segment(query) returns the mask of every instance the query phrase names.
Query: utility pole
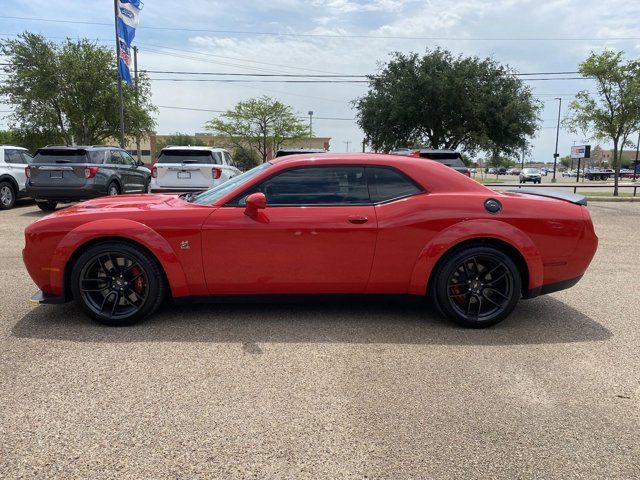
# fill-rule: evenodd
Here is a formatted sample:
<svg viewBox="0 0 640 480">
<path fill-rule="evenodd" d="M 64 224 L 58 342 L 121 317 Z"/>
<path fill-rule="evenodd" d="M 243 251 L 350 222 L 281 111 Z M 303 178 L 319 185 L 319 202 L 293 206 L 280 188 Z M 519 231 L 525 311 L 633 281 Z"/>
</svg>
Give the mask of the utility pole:
<svg viewBox="0 0 640 480">
<path fill-rule="evenodd" d="M 521 170 L 524 169 L 525 158 L 525 154 L 526 144 L 527 143 L 523 144 L 522 151 L 521 161 L 522 167 L 521 165 Z"/>
<path fill-rule="evenodd" d="M 309 117 L 309 148 L 312 148 L 312 123 L 313 111 L 308 111 Z"/>
<path fill-rule="evenodd" d="M 121 53 L 118 32 L 118 25 L 117 21 L 118 17 L 118 0 L 114 0 L 114 21 L 116 41 L 116 66 L 118 78 L 118 90 L 120 106 L 119 105 L 120 115 L 120 147 L 124 149 L 125 147 L 124 133 L 125 129 L 124 120 L 124 105 L 123 94 L 122 79 L 120 75 L 119 68 L 120 57 Z"/>
<path fill-rule="evenodd" d="M 133 49 L 134 55 L 134 66 L 135 98 L 136 106 L 138 106 L 139 100 L 139 91 L 138 76 L 137 59 L 138 47 L 134 45 Z M 137 158 L 140 163 L 141 161 L 141 157 L 140 136 L 136 134 L 136 138 Z"/>
<path fill-rule="evenodd" d="M 553 183 L 557 182 L 556 178 L 557 160 L 559 156 L 558 151 L 559 131 L 561 111 L 561 107 L 562 101 L 560 97 L 554 98 L 559 101 L 558 113 L 557 126 L 556 138 L 554 158 L 554 164 L 552 182 Z"/>
<path fill-rule="evenodd" d="M 638 160 L 640 148 L 640 133 L 639 131 L 638 137 L 635 160 L 634 164 L 633 177 L 633 181 L 635 181 L 637 176 L 636 173 L 638 166 Z"/>
<path fill-rule="evenodd" d="M 349 144 L 353 142 L 350 141 L 344 141 L 343 143 L 347 144 L 346 145 L 346 152 L 349 152 Z"/>
<path fill-rule="evenodd" d="M 366 139 L 363 139 L 362 144 L 362 153 L 365 153 Z"/>
</svg>

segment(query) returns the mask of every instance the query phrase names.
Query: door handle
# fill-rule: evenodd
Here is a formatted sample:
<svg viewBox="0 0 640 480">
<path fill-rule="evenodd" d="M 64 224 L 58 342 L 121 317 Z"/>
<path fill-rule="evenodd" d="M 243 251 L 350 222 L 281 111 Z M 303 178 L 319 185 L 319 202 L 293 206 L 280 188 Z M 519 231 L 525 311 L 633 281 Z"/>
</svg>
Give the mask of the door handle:
<svg viewBox="0 0 640 480">
<path fill-rule="evenodd" d="M 348 217 L 348 221 L 351 223 L 356 224 L 362 224 L 367 222 L 368 218 L 365 216 L 356 215 L 352 215 Z"/>
</svg>

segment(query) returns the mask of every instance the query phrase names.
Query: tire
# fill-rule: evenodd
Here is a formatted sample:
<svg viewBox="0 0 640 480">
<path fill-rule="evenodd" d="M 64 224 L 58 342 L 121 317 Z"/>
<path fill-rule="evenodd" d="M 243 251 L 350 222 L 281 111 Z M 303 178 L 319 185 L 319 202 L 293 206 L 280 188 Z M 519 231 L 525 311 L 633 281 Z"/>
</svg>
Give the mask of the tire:
<svg viewBox="0 0 640 480">
<path fill-rule="evenodd" d="M 0 184 L 0 210 L 5 210 L 12 209 L 15 204 L 17 192 L 12 184 L 6 181 L 2 181 Z"/>
<path fill-rule="evenodd" d="M 499 323 L 513 311 L 521 295 L 522 283 L 518 268 L 510 257 L 496 248 L 479 245 L 473 245 L 449 253 L 440 261 L 433 273 L 430 293 L 438 309 L 442 314 L 461 326 L 469 328 L 485 328 Z"/>
<path fill-rule="evenodd" d="M 58 202 L 52 201 L 37 201 L 36 204 L 42 211 L 46 211 L 48 212 L 53 211 L 56 209 Z"/>
<path fill-rule="evenodd" d="M 99 323 L 110 326 L 124 326 L 133 325 L 154 312 L 162 303 L 166 290 L 164 273 L 156 259 L 140 247 L 122 241 L 111 241 L 92 246 L 79 257 L 73 266 L 71 277 L 71 288 L 74 299 L 79 302 L 87 314 Z"/>
<path fill-rule="evenodd" d="M 121 192 L 119 187 L 117 183 L 113 181 L 108 184 L 107 189 L 107 195 L 110 196 L 116 196 L 120 194 Z"/>
</svg>

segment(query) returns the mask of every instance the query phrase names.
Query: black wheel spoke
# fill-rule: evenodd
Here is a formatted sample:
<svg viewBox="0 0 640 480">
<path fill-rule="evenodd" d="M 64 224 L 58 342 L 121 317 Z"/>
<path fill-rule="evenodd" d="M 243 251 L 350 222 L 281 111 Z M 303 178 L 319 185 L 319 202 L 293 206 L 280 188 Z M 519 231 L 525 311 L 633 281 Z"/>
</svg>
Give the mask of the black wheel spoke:
<svg viewBox="0 0 640 480">
<path fill-rule="evenodd" d="M 80 289 L 85 292 L 100 292 L 105 290 L 110 287 L 110 283 L 106 279 L 102 278 L 86 278 L 81 280 Z M 90 286 L 84 286 L 90 283 Z M 102 286 L 99 285 L 102 284 Z"/>
<path fill-rule="evenodd" d="M 495 289 L 490 289 L 491 292 L 496 294 L 500 296 L 505 299 L 508 299 L 508 296 Z"/>
<path fill-rule="evenodd" d="M 115 292 L 115 297 L 111 311 L 111 316 L 113 317 L 115 314 L 116 308 L 118 307 L 121 295 L 120 292 L 116 291 Z"/>
<path fill-rule="evenodd" d="M 501 308 L 502 308 L 502 304 L 496 302 L 489 296 L 485 294 L 484 295 L 484 299 L 496 306 L 496 307 Z"/>
<path fill-rule="evenodd" d="M 449 298 L 456 298 L 469 295 L 472 292 L 467 291 L 465 292 L 449 294 Z"/>
<path fill-rule="evenodd" d="M 503 278 L 506 277 L 507 273 L 506 271 L 496 277 L 491 279 L 490 282 L 489 282 L 485 284 L 490 286 L 497 282 Z"/>
<path fill-rule="evenodd" d="M 472 257 L 472 259 L 474 264 L 475 270 L 475 276 L 478 277 L 480 272 L 479 266 L 477 261 L 476 257 Z"/>
</svg>

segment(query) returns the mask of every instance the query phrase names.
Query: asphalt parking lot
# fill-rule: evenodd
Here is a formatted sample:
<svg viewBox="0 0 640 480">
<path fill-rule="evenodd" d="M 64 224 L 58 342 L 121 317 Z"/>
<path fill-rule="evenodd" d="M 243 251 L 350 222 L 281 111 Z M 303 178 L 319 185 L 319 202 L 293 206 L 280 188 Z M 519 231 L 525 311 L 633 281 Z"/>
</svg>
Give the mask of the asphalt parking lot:
<svg viewBox="0 0 640 480">
<path fill-rule="evenodd" d="M 572 289 L 520 303 L 511 317 L 496 327 L 483 331 L 463 330 L 443 321 L 421 304 L 385 303 L 329 303 L 167 306 L 141 325 L 117 330 L 90 322 L 75 305 L 35 306 L 28 301 L 35 288 L 22 265 L 23 228 L 43 214 L 29 203 L 0 213 L 0 478 L 438 478 L 640 478 L 640 203 L 593 203 L 589 205 L 600 241 L 599 250 L 584 279 Z"/>
</svg>

